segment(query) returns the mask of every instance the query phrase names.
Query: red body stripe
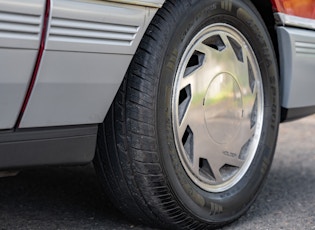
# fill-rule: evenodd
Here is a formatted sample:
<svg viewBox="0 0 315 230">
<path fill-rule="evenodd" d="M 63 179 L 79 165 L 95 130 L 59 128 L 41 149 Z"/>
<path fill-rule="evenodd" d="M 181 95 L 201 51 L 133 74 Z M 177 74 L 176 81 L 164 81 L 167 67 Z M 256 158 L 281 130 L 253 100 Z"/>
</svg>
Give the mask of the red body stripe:
<svg viewBox="0 0 315 230">
<path fill-rule="evenodd" d="M 50 0 L 46 0 L 46 5 L 42 31 L 40 45 L 34 69 L 28 89 L 21 109 L 16 123 L 15 128 L 18 128 L 20 124 L 22 118 L 31 95 L 36 79 L 40 65 L 43 54 L 45 47 L 47 30 L 48 28 L 48 24 L 50 12 Z"/>
</svg>

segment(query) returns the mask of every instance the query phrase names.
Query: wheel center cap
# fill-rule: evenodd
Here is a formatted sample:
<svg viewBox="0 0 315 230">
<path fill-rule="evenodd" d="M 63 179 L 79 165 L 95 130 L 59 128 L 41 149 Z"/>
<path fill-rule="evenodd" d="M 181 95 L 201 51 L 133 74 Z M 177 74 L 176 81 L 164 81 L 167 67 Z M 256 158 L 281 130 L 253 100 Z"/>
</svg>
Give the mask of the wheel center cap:
<svg viewBox="0 0 315 230">
<path fill-rule="evenodd" d="M 227 73 L 221 73 L 212 80 L 209 85 L 203 102 L 205 123 L 209 134 L 214 141 L 220 144 L 226 144 L 231 142 L 238 134 L 240 129 L 241 121 L 243 115 L 242 94 L 238 83 L 233 76 Z"/>
</svg>

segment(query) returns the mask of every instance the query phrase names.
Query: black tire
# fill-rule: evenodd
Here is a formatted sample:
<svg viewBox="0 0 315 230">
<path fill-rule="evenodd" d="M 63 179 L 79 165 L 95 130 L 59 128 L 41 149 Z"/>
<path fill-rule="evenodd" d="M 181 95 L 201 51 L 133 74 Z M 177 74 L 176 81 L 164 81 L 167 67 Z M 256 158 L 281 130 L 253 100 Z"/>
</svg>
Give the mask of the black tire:
<svg viewBox="0 0 315 230">
<path fill-rule="evenodd" d="M 279 98 L 277 65 L 273 47 L 266 28 L 258 12 L 250 2 L 245 0 L 222 1 L 218 0 L 194 0 L 190 1 L 174 0 L 168 0 L 155 16 L 147 30 L 135 55 L 124 80 L 108 113 L 103 124 L 99 126 L 98 145 L 95 161 L 95 166 L 105 190 L 119 209 L 131 219 L 153 226 L 171 229 L 211 229 L 229 223 L 242 215 L 249 207 L 256 197 L 271 166 L 277 138 L 279 119 Z M 235 28 L 248 42 L 258 63 L 262 84 L 263 101 L 262 126 L 259 133 L 259 138 L 250 164 L 238 180 L 228 186 L 216 191 L 193 182 L 193 177 L 188 174 L 179 153 L 174 132 L 174 120 L 172 106 L 174 95 L 173 90 L 176 85 L 176 74 L 185 51 L 192 39 L 205 27 L 216 23 Z"/>
</svg>

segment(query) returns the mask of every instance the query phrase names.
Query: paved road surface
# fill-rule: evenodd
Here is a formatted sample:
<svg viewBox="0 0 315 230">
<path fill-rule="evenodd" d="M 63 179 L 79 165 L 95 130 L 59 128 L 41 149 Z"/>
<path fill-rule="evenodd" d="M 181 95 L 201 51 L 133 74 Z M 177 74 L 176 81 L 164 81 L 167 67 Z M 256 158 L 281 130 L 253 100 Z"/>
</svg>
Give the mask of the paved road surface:
<svg viewBox="0 0 315 230">
<path fill-rule="evenodd" d="M 47 167 L 25 170 L 15 177 L 7 178 L 0 178 L 0 229 L 77 229 L 110 229 L 123 230 L 132 229 L 136 230 L 149 229 L 142 226 L 134 225 L 121 215 L 110 203 L 106 198 L 102 198 L 98 184 L 92 166 L 83 167 L 63 167 L 57 168 Z M 282 124 L 275 159 L 267 182 L 262 192 L 248 213 L 238 221 L 222 230 L 251 230 L 256 229 L 260 230 L 275 229 L 315 229 L 315 134 L 315 116 L 291 123 Z"/>
</svg>

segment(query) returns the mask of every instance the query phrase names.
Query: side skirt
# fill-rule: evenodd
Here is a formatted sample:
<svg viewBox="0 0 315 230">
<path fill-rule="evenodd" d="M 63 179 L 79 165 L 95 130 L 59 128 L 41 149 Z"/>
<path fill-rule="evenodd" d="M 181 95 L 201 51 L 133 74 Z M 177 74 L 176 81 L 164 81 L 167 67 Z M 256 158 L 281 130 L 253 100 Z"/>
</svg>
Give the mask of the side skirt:
<svg viewBox="0 0 315 230">
<path fill-rule="evenodd" d="M 25 129 L 13 131 L 6 131 L 0 132 L 0 169 L 10 169 L 31 166 L 69 164 L 83 164 L 92 161 L 95 153 L 96 140 L 98 127 L 97 125 L 83 125 L 81 126 L 77 126 L 50 128 Z"/>
<path fill-rule="evenodd" d="M 311 115 L 315 113 L 315 106 L 310 106 L 310 107 L 292 108 L 289 109 L 285 108 L 282 107 L 281 112 L 281 122 L 285 122 L 292 121 Z"/>
</svg>

